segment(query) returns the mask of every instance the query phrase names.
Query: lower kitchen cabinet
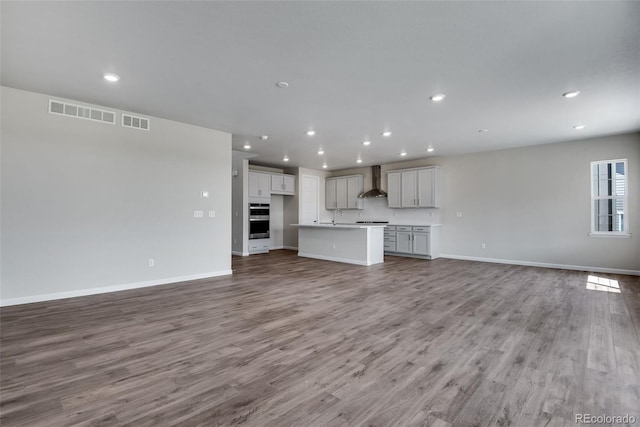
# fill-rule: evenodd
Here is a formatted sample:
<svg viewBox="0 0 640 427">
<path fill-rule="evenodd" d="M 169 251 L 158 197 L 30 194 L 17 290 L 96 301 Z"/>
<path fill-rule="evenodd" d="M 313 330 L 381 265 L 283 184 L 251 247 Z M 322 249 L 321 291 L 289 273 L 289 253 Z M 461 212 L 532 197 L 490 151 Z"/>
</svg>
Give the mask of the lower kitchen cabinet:
<svg viewBox="0 0 640 427">
<path fill-rule="evenodd" d="M 409 256 L 431 259 L 439 258 L 439 225 L 421 226 L 397 225 L 392 225 L 385 228 L 384 241 L 385 254 Z"/>
<path fill-rule="evenodd" d="M 430 233 L 414 232 L 413 235 L 413 241 L 412 250 L 413 254 L 419 255 L 430 256 Z"/>
<path fill-rule="evenodd" d="M 270 246 L 270 239 L 250 239 L 248 243 L 248 250 L 250 254 L 265 253 L 269 252 Z"/>
<path fill-rule="evenodd" d="M 396 226 L 396 252 L 401 253 L 406 253 L 410 254 L 413 252 L 412 247 L 412 226 Z"/>
</svg>

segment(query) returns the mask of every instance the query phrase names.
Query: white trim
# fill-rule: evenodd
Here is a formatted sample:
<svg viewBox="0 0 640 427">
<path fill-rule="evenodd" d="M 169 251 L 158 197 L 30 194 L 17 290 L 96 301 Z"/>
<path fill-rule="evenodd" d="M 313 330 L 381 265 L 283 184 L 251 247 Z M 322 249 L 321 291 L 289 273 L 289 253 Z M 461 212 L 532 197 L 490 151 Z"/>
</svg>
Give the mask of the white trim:
<svg viewBox="0 0 640 427">
<path fill-rule="evenodd" d="M 635 270 L 619 269 L 598 267 L 557 264 L 536 262 L 488 258 L 458 255 L 441 254 L 440 257 L 443 258 L 493 263 L 517 265 L 538 267 L 547 268 L 593 272 L 607 273 L 640 276 L 640 270 Z"/>
<path fill-rule="evenodd" d="M 232 255 L 241 256 L 249 256 L 249 252 L 233 251 L 232 250 Z"/>
<path fill-rule="evenodd" d="M 88 288 L 64 292 L 36 295 L 16 298 L 0 299 L 0 307 L 48 301 L 85 296 L 135 289 L 190 281 L 210 278 L 233 274 L 232 270 L 223 270 L 221 271 L 204 273 L 191 275 L 166 278 L 147 281 L 93 288 Z"/>
<path fill-rule="evenodd" d="M 365 261 L 356 260 L 344 258 L 326 256 L 322 255 L 314 254 L 307 254 L 298 252 L 298 256 L 303 257 L 318 259 L 322 260 L 338 262 L 352 264 L 365 266 L 372 265 L 374 264 L 369 264 Z"/>
<path fill-rule="evenodd" d="M 590 232 L 588 237 L 599 237 L 620 238 L 631 238 L 631 234 L 630 233 L 608 232 Z"/>
<path fill-rule="evenodd" d="M 284 249 L 297 251 L 298 249 L 298 247 L 290 246 L 286 246 L 286 245 L 282 247 Z"/>
<path fill-rule="evenodd" d="M 283 246 L 281 245 L 277 246 L 270 246 L 270 248 L 268 249 L 272 250 L 276 250 L 283 249 Z"/>
</svg>

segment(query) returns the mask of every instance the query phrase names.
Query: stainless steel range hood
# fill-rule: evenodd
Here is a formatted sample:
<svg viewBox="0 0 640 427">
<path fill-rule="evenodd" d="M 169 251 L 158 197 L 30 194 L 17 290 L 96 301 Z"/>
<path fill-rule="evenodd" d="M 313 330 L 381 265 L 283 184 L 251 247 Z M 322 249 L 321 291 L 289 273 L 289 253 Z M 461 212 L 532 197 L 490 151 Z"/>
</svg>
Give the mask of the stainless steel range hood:
<svg viewBox="0 0 640 427">
<path fill-rule="evenodd" d="M 380 189 L 381 185 L 381 165 L 372 166 L 372 189 L 368 191 L 364 192 L 357 197 L 359 198 L 380 198 L 387 197 L 387 193 Z"/>
</svg>

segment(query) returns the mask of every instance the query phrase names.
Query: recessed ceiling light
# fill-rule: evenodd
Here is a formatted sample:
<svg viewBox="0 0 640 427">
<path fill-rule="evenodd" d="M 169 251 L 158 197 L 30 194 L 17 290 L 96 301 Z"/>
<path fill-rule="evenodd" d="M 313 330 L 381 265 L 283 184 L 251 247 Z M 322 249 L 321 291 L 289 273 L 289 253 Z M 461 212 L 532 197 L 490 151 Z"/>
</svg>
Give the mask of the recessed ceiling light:
<svg viewBox="0 0 640 427">
<path fill-rule="evenodd" d="M 425 151 L 429 152 L 433 152 L 434 150 L 434 148 L 432 147 L 430 147 Z"/>
<path fill-rule="evenodd" d="M 109 81 L 110 82 L 116 82 L 120 80 L 120 78 L 118 75 L 110 73 L 105 73 L 103 76 L 105 80 Z"/>
<path fill-rule="evenodd" d="M 357 159 L 356 162 L 358 163 L 362 163 L 362 159 Z"/>
<path fill-rule="evenodd" d="M 404 156 L 403 157 L 407 155 L 408 154 L 404 151 L 400 153 L 400 156 Z"/>
<path fill-rule="evenodd" d="M 488 129 L 479 129 L 478 132 L 480 133 L 484 133 L 488 132 Z"/>
<path fill-rule="evenodd" d="M 561 95 L 566 98 L 573 98 L 579 95 L 580 93 L 580 91 L 572 91 L 564 93 Z"/>
<path fill-rule="evenodd" d="M 390 131 L 384 131 L 383 133 L 382 131 L 382 136 L 387 137 L 388 137 L 393 133 Z"/>
<path fill-rule="evenodd" d="M 316 134 L 315 130 L 310 130 L 306 132 L 306 135 L 309 136 L 314 136 Z"/>
<path fill-rule="evenodd" d="M 324 150 L 320 149 L 320 151 L 319 149 L 317 153 L 318 155 L 322 155 L 324 154 Z"/>
<path fill-rule="evenodd" d="M 261 138 L 259 139 L 264 140 L 268 140 L 269 136 L 267 135 L 263 135 L 259 137 Z"/>
<path fill-rule="evenodd" d="M 243 147 L 245 147 L 243 148 L 247 150 L 251 149 L 251 145 L 249 143 L 245 143 Z"/>
<path fill-rule="evenodd" d="M 276 86 L 279 88 L 287 88 L 289 87 L 289 83 L 285 81 L 280 81 L 276 83 Z"/>
<path fill-rule="evenodd" d="M 325 169 L 328 167 L 326 163 L 325 162 L 322 166 L 322 168 L 326 168 Z"/>
<path fill-rule="evenodd" d="M 446 95 L 444 94 L 437 94 L 433 95 L 429 98 L 433 101 L 437 101 L 436 102 L 440 101 L 444 99 Z"/>
<path fill-rule="evenodd" d="M 585 128 L 585 125 L 575 125 L 572 127 L 576 130 L 581 130 Z"/>
<path fill-rule="evenodd" d="M 288 162 L 289 160 L 288 156 L 285 155 L 283 159 L 283 161 Z"/>
<path fill-rule="evenodd" d="M 366 139 L 363 143 L 363 145 L 367 146 L 371 144 L 371 141 L 367 140 Z"/>
</svg>

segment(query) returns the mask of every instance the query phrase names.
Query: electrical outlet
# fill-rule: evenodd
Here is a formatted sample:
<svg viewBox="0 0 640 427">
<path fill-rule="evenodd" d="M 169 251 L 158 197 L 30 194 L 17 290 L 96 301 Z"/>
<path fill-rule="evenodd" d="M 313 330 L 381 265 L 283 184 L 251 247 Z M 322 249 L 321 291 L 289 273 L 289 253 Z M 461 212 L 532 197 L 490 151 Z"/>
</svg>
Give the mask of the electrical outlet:
<svg viewBox="0 0 640 427">
<path fill-rule="evenodd" d="M 211 218 L 213 218 L 217 215 L 215 215 L 215 211 L 211 210 L 208 212 L 208 216 Z"/>
<path fill-rule="evenodd" d="M 462 217 L 463 215 L 463 213 L 461 212 L 457 212 L 456 215 L 458 217 Z"/>
<path fill-rule="evenodd" d="M 486 249 L 486 244 L 484 243 L 482 243 L 481 246 L 482 249 Z"/>
<path fill-rule="evenodd" d="M 148 261 L 148 266 L 150 267 L 154 267 L 155 263 L 155 260 L 153 258 L 149 258 Z"/>
<path fill-rule="evenodd" d="M 205 190 L 204 189 L 201 193 L 201 198 L 209 198 L 209 192 Z"/>
<path fill-rule="evenodd" d="M 203 218 L 204 214 L 205 213 L 201 210 L 194 210 L 193 216 L 195 217 L 193 218 Z"/>
<path fill-rule="evenodd" d="M 333 243 L 332 248 L 335 249 L 336 249 L 336 245 L 337 244 Z"/>
</svg>

